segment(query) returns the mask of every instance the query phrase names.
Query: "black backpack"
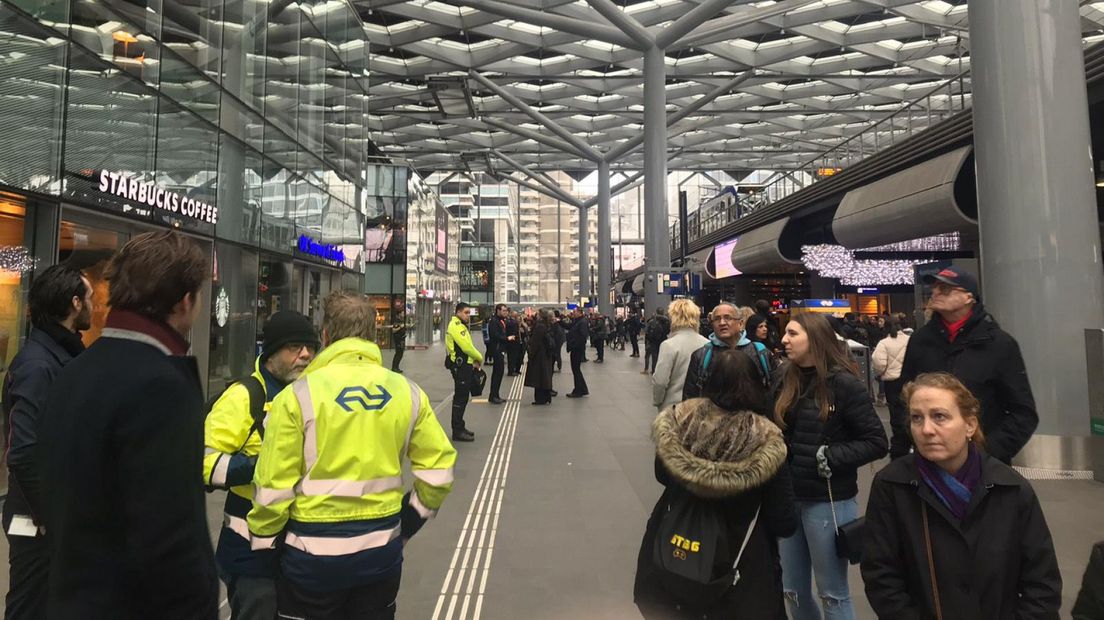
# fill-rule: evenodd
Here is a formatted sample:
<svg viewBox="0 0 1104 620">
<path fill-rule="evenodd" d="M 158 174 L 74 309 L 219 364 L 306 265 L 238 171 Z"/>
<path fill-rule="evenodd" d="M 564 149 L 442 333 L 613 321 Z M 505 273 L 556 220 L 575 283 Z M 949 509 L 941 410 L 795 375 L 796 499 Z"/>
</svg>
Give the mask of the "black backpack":
<svg viewBox="0 0 1104 620">
<path fill-rule="evenodd" d="M 669 332 L 669 325 L 662 317 L 654 317 L 648 321 L 645 334 L 646 340 L 653 342 L 661 342 L 666 339 Z"/>
<path fill-rule="evenodd" d="M 724 596 L 740 579 L 739 562 L 757 523 L 760 508 L 757 509 L 741 543 L 729 538 L 729 530 L 723 502 L 700 499 L 679 487 L 669 487 L 664 500 L 666 505 L 658 520 L 653 550 L 653 563 L 657 569 L 657 574 L 666 591 L 678 602 L 692 608 L 703 608 L 711 606 Z M 715 572 L 715 564 L 731 567 L 720 573 Z"/>
<path fill-rule="evenodd" d="M 263 440 L 265 413 L 264 407 L 267 402 L 267 396 L 264 386 L 253 374 L 242 379 L 231 382 L 221 391 L 209 399 L 206 404 L 206 409 L 208 416 L 215 404 L 225 393 L 229 388 L 241 383 L 247 390 L 249 395 L 249 410 L 253 422 L 245 441 L 239 451 L 243 448 L 255 431 Z"/>
</svg>

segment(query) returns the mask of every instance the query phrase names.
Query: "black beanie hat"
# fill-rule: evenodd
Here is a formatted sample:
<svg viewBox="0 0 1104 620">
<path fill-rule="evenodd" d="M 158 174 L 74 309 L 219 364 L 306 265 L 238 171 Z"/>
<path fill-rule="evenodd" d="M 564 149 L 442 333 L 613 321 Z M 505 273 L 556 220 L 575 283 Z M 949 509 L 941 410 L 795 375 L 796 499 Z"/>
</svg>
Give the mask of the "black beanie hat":
<svg viewBox="0 0 1104 620">
<path fill-rule="evenodd" d="M 281 311 L 272 315 L 263 328 L 262 363 L 273 353 L 288 344 L 307 344 L 319 348 L 320 342 L 314 327 L 308 319 L 300 313 L 292 311 Z"/>
</svg>

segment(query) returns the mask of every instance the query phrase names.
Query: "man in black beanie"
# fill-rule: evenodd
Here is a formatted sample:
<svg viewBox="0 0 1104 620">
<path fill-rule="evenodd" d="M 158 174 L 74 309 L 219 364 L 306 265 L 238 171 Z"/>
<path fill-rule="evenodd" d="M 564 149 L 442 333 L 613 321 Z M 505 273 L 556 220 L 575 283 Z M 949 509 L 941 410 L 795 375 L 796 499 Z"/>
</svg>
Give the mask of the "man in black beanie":
<svg viewBox="0 0 1104 620">
<path fill-rule="evenodd" d="M 211 488 L 228 489 L 223 526 L 215 554 L 220 576 L 226 584 L 231 614 L 236 619 L 270 619 L 276 616 L 276 595 L 275 580 L 277 568 L 275 551 L 251 551 L 246 519 L 254 496 L 253 473 L 262 442 L 266 404 L 288 385 L 298 379 L 321 346 L 312 322 L 298 312 L 282 311 L 271 316 L 264 328 L 262 352 L 256 363 L 254 375 L 230 386 L 213 405 L 205 423 L 204 483 Z"/>
</svg>

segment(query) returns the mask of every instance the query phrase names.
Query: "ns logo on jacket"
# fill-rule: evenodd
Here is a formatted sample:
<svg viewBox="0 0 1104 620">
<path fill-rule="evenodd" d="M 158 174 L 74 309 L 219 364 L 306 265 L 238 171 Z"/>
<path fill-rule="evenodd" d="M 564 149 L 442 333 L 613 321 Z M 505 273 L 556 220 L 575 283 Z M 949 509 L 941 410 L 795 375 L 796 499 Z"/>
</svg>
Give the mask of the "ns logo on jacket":
<svg viewBox="0 0 1104 620">
<path fill-rule="evenodd" d="M 393 396 L 381 385 L 376 385 L 377 393 L 373 394 L 369 389 L 363 386 L 352 386 L 342 389 L 335 401 L 341 408 L 350 413 L 355 413 L 354 404 L 361 411 L 377 411 L 386 406 Z"/>
</svg>

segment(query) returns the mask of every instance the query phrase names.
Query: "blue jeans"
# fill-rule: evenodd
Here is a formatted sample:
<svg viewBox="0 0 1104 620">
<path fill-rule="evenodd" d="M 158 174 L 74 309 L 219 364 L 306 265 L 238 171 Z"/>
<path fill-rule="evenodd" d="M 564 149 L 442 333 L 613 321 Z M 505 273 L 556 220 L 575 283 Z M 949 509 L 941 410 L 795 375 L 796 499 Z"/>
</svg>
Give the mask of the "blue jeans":
<svg viewBox="0 0 1104 620">
<path fill-rule="evenodd" d="M 794 535 L 780 540 L 779 544 L 783 574 L 783 589 L 791 620 L 820 620 L 823 606 L 823 618 L 830 620 L 854 620 L 855 616 L 849 592 L 847 560 L 836 555 L 835 532 L 830 503 L 797 501 L 796 505 L 800 518 L 799 525 Z M 858 518 L 858 504 L 855 498 L 836 501 L 835 507 L 838 520 L 841 525 Z M 814 598 L 812 591 L 812 580 L 815 575 L 818 596 Z"/>
</svg>

